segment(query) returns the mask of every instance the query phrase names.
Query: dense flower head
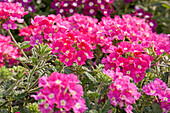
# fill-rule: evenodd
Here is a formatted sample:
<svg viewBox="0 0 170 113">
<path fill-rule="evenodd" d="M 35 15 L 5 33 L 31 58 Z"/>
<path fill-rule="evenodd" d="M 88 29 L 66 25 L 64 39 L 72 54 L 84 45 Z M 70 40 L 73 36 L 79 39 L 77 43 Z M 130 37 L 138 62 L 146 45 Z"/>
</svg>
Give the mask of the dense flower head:
<svg viewBox="0 0 170 113">
<path fill-rule="evenodd" d="M 110 100 L 112 105 L 113 105 L 115 108 L 118 104 L 121 109 L 124 107 L 125 107 L 125 111 L 128 113 L 132 113 L 133 106 L 131 104 L 135 103 L 136 100 L 138 100 L 141 94 L 137 91 L 137 89 L 136 85 L 130 82 L 130 77 L 128 76 L 124 76 L 123 73 L 119 72 L 115 72 L 111 70 L 105 71 L 104 69 L 104 73 L 111 77 L 113 79 L 113 83 L 109 86 L 110 91 L 109 92 L 107 95 Z"/>
<path fill-rule="evenodd" d="M 113 1 L 115 0 L 54 0 L 51 4 L 51 8 L 54 9 L 56 9 L 56 13 L 59 14 L 66 16 L 68 14 L 73 14 L 78 11 L 75 9 L 81 5 L 84 5 L 84 9 L 83 13 L 86 15 L 91 15 L 89 16 L 96 15 L 98 10 L 99 10 L 104 14 L 102 15 L 108 16 L 110 15 L 113 9 L 113 7 L 111 3 L 115 2 Z"/>
<path fill-rule="evenodd" d="M 147 84 L 143 86 L 143 92 L 148 95 L 152 96 L 156 96 L 160 99 L 159 101 L 161 102 L 159 102 L 161 106 L 162 111 L 164 112 L 162 113 L 168 113 L 166 112 L 170 111 L 170 106 L 169 108 L 170 102 L 170 88 L 168 88 L 166 83 L 165 83 L 161 80 L 157 78 L 152 82 L 149 83 L 151 84 Z"/>
<path fill-rule="evenodd" d="M 14 3 L 18 2 L 20 6 L 24 7 L 25 8 L 30 12 L 35 12 L 35 9 L 33 4 L 30 5 L 30 3 L 34 0 L 2 0 L 5 2 Z"/>
<path fill-rule="evenodd" d="M 54 106 L 55 107 L 61 110 L 62 109 L 67 112 L 72 108 L 75 113 L 80 113 L 84 112 L 87 108 L 85 104 L 85 100 L 82 97 L 83 93 L 83 89 L 81 85 L 77 83 L 79 83 L 80 82 L 75 74 L 64 74 L 56 72 L 54 72 L 48 77 L 44 76 L 39 79 L 39 87 L 42 87 L 38 93 L 37 91 L 37 95 L 32 95 L 32 98 L 33 96 L 35 100 L 43 99 L 44 101 L 44 102 L 39 104 L 39 108 L 42 113 L 50 113 L 48 112 L 53 111 Z M 57 113 L 60 112 L 62 111 L 57 111 Z"/>
<path fill-rule="evenodd" d="M 60 14 L 64 16 L 67 14 L 74 14 L 76 12 L 76 8 L 79 7 L 83 2 L 84 4 L 83 0 L 54 0 L 51 4 L 51 8 L 54 9 L 56 9 L 56 14 Z"/>
<path fill-rule="evenodd" d="M 170 52 L 169 48 L 170 48 L 168 35 L 162 34 L 157 34 L 152 32 L 152 30 L 146 22 L 145 24 L 145 19 L 141 19 L 137 17 L 127 14 L 122 16 L 122 18 L 118 17 L 120 16 L 115 16 L 114 19 L 113 19 L 109 17 L 103 17 L 101 21 L 101 22 L 98 23 L 97 38 L 97 43 L 101 45 L 103 47 L 102 50 L 103 52 L 108 54 L 106 58 L 103 58 L 102 63 L 105 64 L 105 69 L 111 69 L 115 71 L 115 70 L 118 66 L 122 72 L 126 75 L 131 76 L 129 77 L 133 78 L 134 82 L 139 82 L 144 78 L 146 69 L 150 68 L 152 60 L 153 60 L 152 56 L 148 55 L 151 50 L 151 48 L 155 50 L 156 55 L 160 55 L 164 53 L 165 52 L 169 54 Z"/>
<path fill-rule="evenodd" d="M 146 21 L 152 29 L 153 32 L 157 31 L 156 30 L 157 25 L 158 26 L 157 22 L 153 19 L 152 18 L 152 14 L 148 12 L 145 12 L 142 8 L 138 8 L 137 5 L 135 8 L 136 12 L 132 14 L 134 15 L 145 19 Z"/>
<path fill-rule="evenodd" d="M 16 23 L 14 22 L 17 21 L 19 23 L 23 23 L 24 19 L 21 18 L 28 13 L 27 11 L 25 12 L 23 7 L 20 6 L 19 3 L 14 3 L 0 2 L 0 19 L 5 20 L 1 23 L 2 25 L 2 27 L 7 30 L 12 29 L 16 29 L 17 27 Z"/>
<path fill-rule="evenodd" d="M 21 56 L 18 48 L 16 46 L 15 48 L 13 44 L 9 44 L 14 42 L 11 41 L 11 40 L 10 36 L 8 36 L 6 37 L 0 34 L 0 67 L 5 65 L 6 62 L 9 63 L 10 66 L 14 64 L 15 62 L 16 64 L 16 59 Z"/>
<path fill-rule="evenodd" d="M 97 26 L 97 20 L 90 17 L 81 15 L 80 14 L 76 14 L 71 17 L 63 19 L 60 14 L 56 16 L 54 15 L 49 15 L 48 17 L 42 16 L 35 16 L 35 18 L 31 20 L 32 25 L 29 26 L 20 30 L 20 36 L 25 36 L 24 39 L 30 41 L 31 45 L 34 46 L 35 44 L 42 43 L 44 39 L 45 40 L 46 40 L 52 49 L 52 53 L 58 56 L 60 61 L 64 63 L 65 65 L 70 66 L 75 62 L 79 65 L 83 65 L 87 59 L 91 59 L 94 57 L 93 54 L 92 50 L 96 47 L 95 41 L 96 42 L 94 33 L 93 28 Z M 95 23 L 92 22 L 95 21 Z"/>
<path fill-rule="evenodd" d="M 141 79 L 133 81 L 138 82 L 143 78 L 145 74 L 144 73 L 146 69 L 150 67 L 150 62 L 151 64 L 152 59 L 148 54 L 149 49 L 154 48 L 156 55 L 160 55 L 164 53 L 164 52 L 169 53 L 170 51 L 168 48 L 170 48 L 168 35 L 162 34 L 157 34 L 152 32 L 152 30 L 146 22 L 145 24 L 145 19 L 141 19 L 137 17 L 126 14 L 121 17 L 117 16 L 113 19 L 109 17 L 103 17 L 99 23 L 98 20 L 91 17 L 80 14 L 74 14 L 74 15 L 66 18 L 62 18 L 61 15 L 48 15 L 48 17 L 42 15 L 42 16 L 37 15 L 34 19 L 31 20 L 32 25 L 29 26 L 20 30 L 20 36 L 24 36 L 24 39 L 28 41 L 34 42 L 34 40 L 42 42 L 48 42 L 48 43 L 52 49 L 52 53 L 57 55 L 59 58 L 59 60 L 68 66 L 70 66 L 75 62 L 79 64 L 79 65 L 83 65 L 87 59 L 91 59 L 94 57 L 92 50 L 95 49 L 98 44 L 102 46 L 102 51 L 105 53 L 110 53 L 109 57 L 113 57 L 113 54 L 117 54 L 116 58 L 120 58 L 122 62 L 126 61 L 126 66 L 122 68 L 126 69 L 127 63 L 128 64 L 126 60 L 133 61 L 129 63 L 133 68 L 138 70 L 130 76 L 133 78 L 139 78 Z M 104 68 L 108 69 L 112 67 L 120 67 L 120 62 L 116 63 L 117 59 L 114 62 L 106 58 L 110 63 L 108 64 L 103 62 L 103 63 L 109 65 Z M 112 44 L 117 41 L 121 42 L 117 47 Z M 142 67 L 137 65 L 139 63 L 148 63 Z M 32 46 L 37 43 L 31 44 Z M 127 58 L 131 56 L 133 58 Z"/>
<path fill-rule="evenodd" d="M 111 52 L 109 52 L 110 54 L 105 58 L 103 58 L 102 63 L 105 64 L 105 68 L 106 70 L 110 69 L 116 71 L 117 68 L 120 68 L 120 71 L 125 75 L 129 76 L 133 79 L 135 83 L 139 82 L 143 79 L 145 75 L 145 71 L 149 68 L 153 59 L 152 57 L 146 54 L 143 53 L 145 53 L 140 44 L 132 44 L 125 41 L 120 42 L 122 43 L 118 43 L 118 47 L 113 47 L 115 48 L 108 50 Z"/>
<path fill-rule="evenodd" d="M 86 15 L 91 15 L 89 16 L 94 15 L 96 15 L 98 10 L 99 10 L 104 14 L 102 15 L 109 16 L 110 15 L 113 9 L 113 6 L 110 4 L 114 2 L 114 0 L 86 0 L 84 7 L 84 12 L 82 12 Z"/>
</svg>

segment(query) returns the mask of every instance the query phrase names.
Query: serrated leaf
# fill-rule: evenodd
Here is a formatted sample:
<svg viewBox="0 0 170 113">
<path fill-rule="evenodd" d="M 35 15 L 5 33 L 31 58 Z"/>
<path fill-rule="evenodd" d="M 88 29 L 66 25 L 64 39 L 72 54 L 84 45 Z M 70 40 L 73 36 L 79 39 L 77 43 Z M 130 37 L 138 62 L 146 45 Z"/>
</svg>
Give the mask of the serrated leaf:
<svg viewBox="0 0 170 113">
<path fill-rule="evenodd" d="M 110 98 L 107 102 L 107 103 L 102 111 L 102 113 L 108 113 L 110 107 L 111 101 L 110 103 Z"/>
<path fill-rule="evenodd" d="M 90 73 L 86 72 L 84 72 L 87 77 L 94 83 L 97 83 L 96 77 L 95 79 Z"/>
</svg>

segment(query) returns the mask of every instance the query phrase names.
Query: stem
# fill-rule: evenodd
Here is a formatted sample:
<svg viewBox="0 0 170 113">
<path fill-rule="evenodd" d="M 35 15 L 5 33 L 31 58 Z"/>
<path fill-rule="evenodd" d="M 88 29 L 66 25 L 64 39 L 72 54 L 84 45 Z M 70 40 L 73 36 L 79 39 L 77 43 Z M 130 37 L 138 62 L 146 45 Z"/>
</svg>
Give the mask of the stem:
<svg viewBox="0 0 170 113">
<path fill-rule="evenodd" d="M 21 51 L 26 59 L 28 59 L 27 55 L 25 53 L 18 44 L 10 31 L 11 30 L 7 30 L 11 37 L 14 42 Z"/>
<path fill-rule="evenodd" d="M 141 81 L 140 88 L 142 88 L 143 83 L 144 79 Z"/>
<path fill-rule="evenodd" d="M 127 11 L 129 6 L 129 3 L 125 5 L 125 8 L 124 13 L 126 14 Z"/>
<path fill-rule="evenodd" d="M 24 21 L 25 28 L 26 27 L 28 27 L 27 23 Z"/>
<path fill-rule="evenodd" d="M 96 109 L 98 100 L 99 100 L 99 95 L 96 99 L 95 97 L 95 104 L 94 108 Z M 100 93 L 101 87 L 102 85 L 101 82 L 96 91 L 98 93 Z"/>
<path fill-rule="evenodd" d="M 29 85 L 30 85 L 31 78 L 35 72 L 35 71 L 38 67 L 41 62 L 39 62 L 35 67 L 34 65 L 33 69 L 28 77 L 28 83 L 29 83 L 27 87 L 27 89 L 29 89 Z"/>
<path fill-rule="evenodd" d="M 145 101 L 144 100 L 144 104 L 143 104 L 141 109 L 141 113 L 143 113 L 145 105 Z"/>
<path fill-rule="evenodd" d="M 139 110 L 136 104 L 134 104 L 135 107 L 138 113 L 139 113 Z"/>
<path fill-rule="evenodd" d="M 19 80 L 18 80 L 8 89 L 7 89 L 6 93 L 8 93 L 9 95 L 10 91 L 11 90 L 18 84 Z"/>
<path fill-rule="evenodd" d="M 155 61 L 156 71 L 157 76 L 159 76 L 158 66 L 157 65 Z"/>
</svg>

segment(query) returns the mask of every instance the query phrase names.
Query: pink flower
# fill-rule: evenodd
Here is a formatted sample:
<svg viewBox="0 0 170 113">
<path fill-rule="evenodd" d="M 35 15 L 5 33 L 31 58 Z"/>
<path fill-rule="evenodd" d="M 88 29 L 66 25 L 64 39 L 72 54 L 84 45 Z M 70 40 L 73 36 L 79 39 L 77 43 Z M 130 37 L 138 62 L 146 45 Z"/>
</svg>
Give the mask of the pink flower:
<svg viewBox="0 0 170 113">
<path fill-rule="evenodd" d="M 78 50 L 75 54 L 76 61 L 75 61 L 78 65 L 82 65 L 86 63 L 84 62 L 88 59 L 87 58 L 83 51 L 81 49 L 79 52 Z"/>
<path fill-rule="evenodd" d="M 54 72 L 48 77 L 44 76 L 39 79 L 39 85 L 37 86 L 44 88 L 37 92 L 37 95 L 31 95 L 31 97 L 32 97 L 36 100 L 42 99 L 46 101 L 40 104 L 39 103 L 39 108 L 42 113 L 46 113 L 52 111 L 53 111 L 54 106 L 59 109 L 61 108 L 62 109 L 67 112 L 73 109 L 73 111 L 79 113 L 83 112 L 87 109 L 85 104 L 85 100 L 82 97 L 83 93 L 83 89 L 81 85 L 77 83 L 81 82 L 79 81 L 77 76 L 73 74 L 68 74 L 68 75 L 56 72 Z M 55 113 L 62 113 L 62 111 L 58 111 Z"/>
<path fill-rule="evenodd" d="M 48 112 L 52 111 L 53 105 L 49 104 L 48 101 L 46 101 L 44 102 L 39 104 L 39 110 L 43 113 L 50 113 Z"/>
<path fill-rule="evenodd" d="M 9 64 L 9 66 L 13 66 L 12 65 L 17 63 L 17 60 L 16 59 L 21 56 L 20 53 L 19 49 L 12 44 L 10 43 L 13 43 L 11 40 L 10 36 L 4 37 L 6 36 L 0 35 L 0 67 L 6 64 L 5 63 L 5 62 Z"/>
<path fill-rule="evenodd" d="M 14 29 L 12 30 L 17 29 L 17 24 L 16 24 L 13 22 L 9 20 L 7 21 L 2 25 L 4 29 L 8 30 L 12 29 Z"/>
<path fill-rule="evenodd" d="M 38 34 L 34 36 L 31 36 L 30 39 L 30 44 L 31 46 L 38 45 L 40 42 L 40 45 L 43 41 L 43 36 L 39 34 Z"/>
<path fill-rule="evenodd" d="M 125 111 L 128 113 L 132 113 L 132 110 L 133 108 L 131 104 L 135 103 L 136 100 L 138 100 L 141 94 L 137 91 L 137 88 L 135 84 L 131 83 L 130 84 L 130 80 L 129 76 L 125 76 L 120 72 L 118 73 L 117 71 L 116 73 L 110 70 L 107 71 L 104 71 L 104 73 L 112 77 L 113 79 L 113 85 L 112 83 L 109 87 L 110 90 L 108 94 L 107 92 L 107 95 L 110 100 L 112 105 L 113 105 L 115 108 L 118 104 L 121 109 L 126 105 Z"/>
</svg>

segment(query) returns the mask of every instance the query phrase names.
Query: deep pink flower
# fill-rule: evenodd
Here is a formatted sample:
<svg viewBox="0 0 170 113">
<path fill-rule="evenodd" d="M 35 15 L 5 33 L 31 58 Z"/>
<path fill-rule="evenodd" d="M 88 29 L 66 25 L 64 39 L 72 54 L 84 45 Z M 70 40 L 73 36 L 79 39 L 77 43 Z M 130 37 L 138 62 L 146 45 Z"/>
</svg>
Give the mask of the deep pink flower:
<svg viewBox="0 0 170 113">
<path fill-rule="evenodd" d="M 48 77 L 44 76 L 39 79 L 39 87 L 42 87 L 39 92 L 35 92 L 38 94 L 36 95 L 31 95 L 35 100 L 39 100 L 42 99 L 46 101 L 40 104 L 39 103 L 39 108 L 42 113 L 47 113 L 51 111 L 53 111 L 54 106 L 59 109 L 64 109 L 64 111 L 59 111 L 55 112 L 56 113 L 60 113 L 67 112 L 69 113 L 70 110 L 73 109 L 73 111 L 79 113 L 83 112 L 87 109 L 85 104 L 85 100 L 82 98 L 83 92 L 83 87 L 79 84 L 77 84 L 81 81 L 79 81 L 77 76 L 73 74 L 64 74 L 56 72 L 54 72 Z"/>
<path fill-rule="evenodd" d="M 43 36 L 39 34 L 38 34 L 34 36 L 31 36 L 30 39 L 30 44 L 31 46 L 38 45 L 40 42 L 40 45 L 43 41 Z"/>
<path fill-rule="evenodd" d="M 75 54 L 75 59 L 76 57 L 75 61 L 78 65 L 82 65 L 86 63 L 84 62 L 88 59 L 87 58 L 83 51 L 81 49 L 79 52 L 78 50 Z"/>
<path fill-rule="evenodd" d="M 14 29 L 12 30 L 17 29 L 17 24 L 9 20 L 7 21 L 2 25 L 4 29 L 8 30 L 12 29 Z"/>
</svg>

